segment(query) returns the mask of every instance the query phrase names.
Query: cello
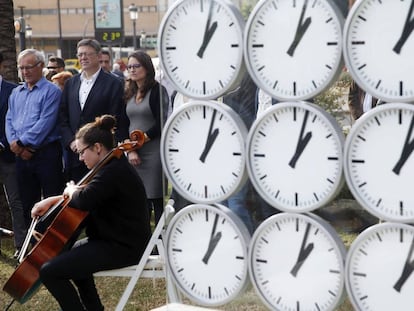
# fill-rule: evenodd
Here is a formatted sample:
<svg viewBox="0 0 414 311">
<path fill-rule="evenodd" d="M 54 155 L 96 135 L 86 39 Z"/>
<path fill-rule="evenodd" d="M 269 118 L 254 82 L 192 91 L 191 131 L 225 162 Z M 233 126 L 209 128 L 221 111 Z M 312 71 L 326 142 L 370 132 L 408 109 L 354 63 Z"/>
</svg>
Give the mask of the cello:
<svg viewBox="0 0 414 311">
<path fill-rule="evenodd" d="M 72 208 L 68 206 L 69 198 L 63 196 L 63 198 L 49 209 L 44 215 L 33 219 L 18 259 L 19 263 L 17 267 L 11 276 L 5 284 L 3 290 L 9 294 L 13 299 L 12 304 L 15 300 L 22 304 L 29 300 L 41 284 L 39 276 L 40 269 L 44 263 L 55 257 L 62 252 L 71 240 L 76 237 L 76 233 L 78 233 L 82 223 L 88 215 L 87 211 Z M 144 132 L 136 130 L 130 134 L 131 141 L 123 143 L 114 148 L 98 163 L 78 182 L 78 186 L 86 185 L 91 181 L 98 171 L 112 159 L 121 157 L 123 153 L 141 148 L 145 141 Z M 45 222 L 47 218 L 54 217 L 51 215 L 56 215 L 50 225 L 43 234 L 39 233 L 35 231 L 36 227 L 39 222 Z M 38 241 L 25 256 L 28 246 L 33 238 Z"/>
</svg>

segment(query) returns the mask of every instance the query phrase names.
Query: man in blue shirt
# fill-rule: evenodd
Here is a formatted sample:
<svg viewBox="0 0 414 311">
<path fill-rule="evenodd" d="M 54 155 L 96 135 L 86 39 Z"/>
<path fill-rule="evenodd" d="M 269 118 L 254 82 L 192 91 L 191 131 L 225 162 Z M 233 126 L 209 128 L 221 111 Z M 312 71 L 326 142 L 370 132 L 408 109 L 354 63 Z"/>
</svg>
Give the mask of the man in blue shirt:
<svg viewBox="0 0 414 311">
<path fill-rule="evenodd" d="M 25 82 L 14 89 L 9 99 L 9 109 L 6 116 L 6 131 L 7 139 L 10 145 L 10 149 L 16 156 L 17 177 L 23 205 L 26 226 L 30 226 L 31 218 L 31 210 L 34 204 L 44 198 L 63 193 L 62 151 L 58 123 L 59 106 L 61 95 L 61 91 L 59 87 L 46 80 L 42 72 L 45 62 L 43 54 L 35 49 L 28 49 L 21 52 L 18 57 L 18 67 Z"/>
</svg>

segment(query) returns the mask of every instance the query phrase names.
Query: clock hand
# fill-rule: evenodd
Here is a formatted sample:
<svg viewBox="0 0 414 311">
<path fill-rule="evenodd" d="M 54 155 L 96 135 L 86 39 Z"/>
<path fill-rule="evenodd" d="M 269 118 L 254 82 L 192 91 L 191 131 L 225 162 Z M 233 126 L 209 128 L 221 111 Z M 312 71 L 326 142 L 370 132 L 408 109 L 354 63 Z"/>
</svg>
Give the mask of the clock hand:
<svg viewBox="0 0 414 311">
<path fill-rule="evenodd" d="M 412 15 L 414 7 L 414 0 L 412 0 L 409 8 L 404 26 L 400 37 L 393 49 L 394 53 L 400 54 L 401 50 L 403 46 L 414 29 L 414 19 L 410 19 Z"/>
<path fill-rule="evenodd" d="M 309 113 L 309 111 L 306 111 L 305 114 L 300 133 L 298 141 L 295 152 L 290 161 L 289 164 L 292 168 L 295 168 L 296 164 L 296 163 L 306 147 L 310 140 L 312 136 L 312 132 L 307 132 L 305 136 L 303 136 L 307 121 Z"/>
<path fill-rule="evenodd" d="M 217 21 L 213 22 L 210 27 L 213 8 L 213 0 L 210 1 L 210 6 L 208 14 L 208 16 L 205 29 L 202 43 L 197 53 L 198 58 L 203 58 L 204 53 L 212 37 L 216 30 L 218 25 Z"/>
<path fill-rule="evenodd" d="M 214 110 L 213 113 L 210 124 L 209 130 L 206 141 L 204 149 L 201 155 L 200 156 L 199 160 L 204 163 L 207 156 L 219 133 L 219 129 L 217 128 L 213 130 L 215 131 L 212 130 L 216 115 L 217 111 L 218 110 Z"/>
<path fill-rule="evenodd" d="M 306 9 L 308 1 L 309 0 L 305 0 L 303 5 L 302 8 L 301 14 L 299 19 L 298 24 L 294 38 L 287 52 L 288 55 L 292 57 L 300 41 L 310 25 L 312 20 L 311 17 L 307 17 L 305 21 L 303 23 L 304 16 Z"/>
<path fill-rule="evenodd" d="M 407 134 L 404 144 L 404 146 L 400 157 L 393 169 L 393 172 L 398 175 L 399 175 L 402 168 L 412 153 L 414 149 L 414 137 L 410 140 L 411 137 L 413 132 L 414 124 L 414 115 L 413 115 Z"/>
<path fill-rule="evenodd" d="M 296 277 L 299 270 L 303 264 L 310 254 L 314 247 L 314 243 L 310 243 L 305 247 L 309 233 L 310 229 L 310 223 L 307 223 L 307 224 L 304 236 L 300 250 L 297 260 L 294 266 L 290 272 L 294 277 Z"/>
<path fill-rule="evenodd" d="M 222 236 L 222 234 L 221 232 L 217 232 L 216 234 L 216 229 L 219 215 L 217 214 L 216 213 L 213 226 L 207 251 L 206 252 L 202 260 L 205 264 L 208 264 L 208 262 L 212 254 L 216 247 Z"/>
<path fill-rule="evenodd" d="M 397 292 L 400 292 L 402 287 L 412 273 L 414 269 L 414 260 L 410 261 L 411 258 L 413 253 L 414 247 L 414 237 L 413 239 L 405 263 L 402 273 L 400 277 L 393 287 Z"/>
</svg>

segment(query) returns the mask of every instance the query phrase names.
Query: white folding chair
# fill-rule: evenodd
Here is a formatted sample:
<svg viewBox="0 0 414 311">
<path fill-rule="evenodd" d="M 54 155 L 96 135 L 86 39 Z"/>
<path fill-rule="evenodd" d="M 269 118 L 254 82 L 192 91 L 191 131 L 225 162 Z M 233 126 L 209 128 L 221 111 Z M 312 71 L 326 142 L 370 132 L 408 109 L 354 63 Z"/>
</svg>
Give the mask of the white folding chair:
<svg viewBox="0 0 414 311">
<path fill-rule="evenodd" d="M 170 301 L 177 302 L 181 300 L 175 288 L 169 280 L 166 270 L 165 254 L 165 250 L 163 242 L 163 238 L 165 234 L 166 227 L 174 213 L 174 209 L 173 207 L 174 201 L 170 200 L 164 208 L 164 212 L 155 228 L 151 238 L 138 264 L 136 265 L 118 269 L 102 271 L 95 273 L 94 276 L 115 277 L 129 277 L 130 280 L 121 297 L 116 307 L 115 311 L 121 311 L 125 306 L 139 278 L 152 278 L 155 287 L 155 278 L 165 278 L 167 287 L 167 294 Z M 158 255 L 151 255 L 151 254 L 155 246 L 158 251 Z"/>
</svg>

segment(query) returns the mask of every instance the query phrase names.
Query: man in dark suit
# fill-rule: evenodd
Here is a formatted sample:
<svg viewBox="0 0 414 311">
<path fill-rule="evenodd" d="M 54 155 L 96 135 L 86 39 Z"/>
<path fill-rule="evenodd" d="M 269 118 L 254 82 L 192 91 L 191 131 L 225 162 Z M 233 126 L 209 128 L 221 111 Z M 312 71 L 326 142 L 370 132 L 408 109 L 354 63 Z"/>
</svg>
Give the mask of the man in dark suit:
<svg viewBox="0 0 414 311">
<path fill-rule="evenodd" d="M 0 74 L 0 181 L 3 185 L 11 213 L 12 219 L 12 223 L 14 234 L 14 238 L 16 250 L 15 257 L 17 258 L 20 249 L 24 241 L 25 235 L 25 222 L 23 214 L 23 208 L 19 193 L 16 171 L 15 156 L 10 150 L 5 131 L 5 120 L 8 107 L 8 100 L 12 91 L 17 85 L 17 84 L 4 80 Z M 2 64 L 3 60 L 3 56 L 0 51 L 0 72 L 4 71 L 3 70 Z"/>
<path fill-rule="evenodd" d="M 83 39 L 77 43 L 77 55 L 82 68 L 82 73 L 68 80 L 63 91 L 60 110 L 60 121 L 62 132 L 62 141 L 66 154 L 65 156 L 66 176 L 68 180 L 78 181 L 89 171 L 86 167 L 79 159 L 74 138 L 78 129 L 85 124 L 94 121 L 96 117 L 106 114 L 115 115 L 117 122 L 116 138 L 118 142 L 128 138 L 128 129 L 126 120 L 125 105 L 123 101 L 123 89 L 122 82 L 113 75 L 102 70 L 99 62 L 101 54 L 101 47 L 98 41 L 91 39 Z"/>
</svg>

